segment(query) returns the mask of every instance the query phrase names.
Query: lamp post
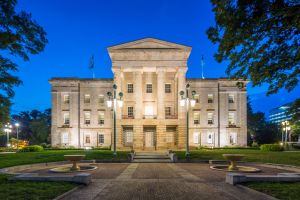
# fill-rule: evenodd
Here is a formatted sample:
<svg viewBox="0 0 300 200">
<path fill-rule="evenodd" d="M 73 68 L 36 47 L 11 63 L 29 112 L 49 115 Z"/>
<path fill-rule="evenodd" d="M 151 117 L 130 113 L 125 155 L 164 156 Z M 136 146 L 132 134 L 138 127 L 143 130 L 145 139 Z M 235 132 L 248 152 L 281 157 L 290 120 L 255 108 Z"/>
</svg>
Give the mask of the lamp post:
<svg viewBox="0 0 300 200">
<path fill-rule="evenodd" d="M 10 147 L 9 138 L 9 133 L 11 133 L 12 128 L 12 124 L 11 126 L 9 123 L 5 125 L 4 131 L 7 135 L 7 147 Z"/>
<path fill-rule="evenodd" d="M 190 100 L 189 95 L 190 84 L 187 84 L 186 87 L 186 92 L 182 91 L 180 91 L 181 100 L 180 101 L 180 105 L 181 107 L 185 107 L 186 115 L 186 155 L 185 153 L 186 159 L 189 159 L 190 154 L 189 149 L 189 106 L 194 107 L 196 102 L 196 99 L 195 101 L 194 97 L 196 93 L 195 91 L 192 91 L 192 97 Z"/>
<path fill-rule="evenodd" d="M 113 86 L 113 95 L 111 92 L 107 92 L 108 98 L 107 104 L 108 108 L 111 108 L 113 103 L 113 114 L 114 132 L 114 138 L 113 151 L 114 149 L 113 156 L 115 160 L 117 155 L 116 150 L 116 114 L 117 102 L 120 109 L 123 105 L 123 100 L 122 102 L 123 93 L 121 92 L 119 92 L 119 100 L 117 100 L 117 93 L 116 95 L 117 86 L 115 83 Z"/>
<path fill-rule="evenodd" d="M 17 131 L 17 152 L 19 148 L 19 128 L 20 124 L 19 123 L 15 123 L 15 124 Z"/>
<path fill-rule="evenodd" d="M 287 139 L 288 131 L 290 130 L 289 121 L 283 121 L 282 124 L 284 127 L 283 126 L 283 131 L 285 131 L 285 140 L 284 138 L 285 142 L 286 143 L 287 143 Z M 283 141 L 283 136 L 282 138 L 282 143 Z"/>
</svg>

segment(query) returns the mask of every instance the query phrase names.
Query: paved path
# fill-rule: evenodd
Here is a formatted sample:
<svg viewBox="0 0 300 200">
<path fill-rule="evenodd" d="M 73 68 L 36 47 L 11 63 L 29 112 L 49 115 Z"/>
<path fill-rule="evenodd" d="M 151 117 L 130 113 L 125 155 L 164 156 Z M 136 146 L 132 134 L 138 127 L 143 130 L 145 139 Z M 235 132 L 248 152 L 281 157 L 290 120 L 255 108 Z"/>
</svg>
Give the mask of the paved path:
<svg viewBox="0 0 300 200">
<path fill-rule="evenodd" d="M 167 163 L 154 163 L 112 164 L 105 163 L 99 165 L 98 170 L 93 173 L 93 180 L 91 184 L 74 191 L 62 199 L 67 200 L 74 200 L 78 199 L 83 200 L 119 200 L 143 199 L 156 200 L 180 199 L 185 200 L 200 199 L 204 200 L 208 199 L 219 200 L 263 200 L 274 199 L 260 193 L 252 192 L 244 188 L 229 185 L 224 182 L 225 178 L 225 173 L 220 171 L 212 171 L 206 164 L 184 163 L 179 164 Z M 276 172 L 267 170 L 263 170 L 267 173 L 274 173 Z"/>
</svg>

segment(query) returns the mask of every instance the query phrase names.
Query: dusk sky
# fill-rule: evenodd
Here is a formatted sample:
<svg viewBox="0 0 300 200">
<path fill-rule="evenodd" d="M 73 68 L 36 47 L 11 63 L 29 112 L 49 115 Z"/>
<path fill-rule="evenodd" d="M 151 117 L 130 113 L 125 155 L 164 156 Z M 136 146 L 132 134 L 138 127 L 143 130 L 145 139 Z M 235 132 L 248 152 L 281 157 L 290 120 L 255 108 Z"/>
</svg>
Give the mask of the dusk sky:
<svg viewBox="0 0 300 200">
<path fill-rule="evenodd" d="M 24 62 L 19 59 L 14 59 L 19 65 L 20 70 L 17 74 L 24 83 L 15 89 L 16 93 L 11 113 L 34 109 L 45 109 L 51 107 L 51 94 L 48 80 L 53 77 L 69 77 L 92 78 L 92 73 L 88 68 L 89 58 L 93 53 L 95 57 L 95 73 L 97 78 L 112 78 L 111 64 L 106 47 L 147 37 L 151 37 L 168 41 L 192 46 L 192 51 L 189 59 L 187 77 L 201 77 L 201 54 L 205 57 L 204 75 L 207 78 L 226 77 L 225 70 L 228 63 L 218 63 L 214 60 L 213 55 L 217 49 L 208 39 L 205 32 L 214 22 L 214 17 L 209 0 L 153 0 L 149 1 L 137 0 L 19 0 L 17 9 L 31 12 L 33 17 L 46 31 L 49 42 L 44 51 L 38 55 L 31 56 L 29 62 Z M 282 90 L 277 94 L 266 98 L 266 86 L 252 88 L 249 83 L 248 91 L 254 110 L 267 112 L 272 108 L 294 100 L 300 96 L 300 85 L 290 93 Z"/>
</svg>

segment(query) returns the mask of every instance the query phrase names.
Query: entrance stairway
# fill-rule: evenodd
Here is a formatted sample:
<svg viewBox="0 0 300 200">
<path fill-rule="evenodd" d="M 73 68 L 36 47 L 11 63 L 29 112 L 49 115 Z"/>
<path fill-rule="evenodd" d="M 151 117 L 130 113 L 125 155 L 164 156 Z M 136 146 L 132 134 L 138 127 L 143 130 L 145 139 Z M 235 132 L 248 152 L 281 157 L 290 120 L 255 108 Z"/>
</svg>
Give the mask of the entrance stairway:
<svg viewBox="0 0 300 200">
<path fill-rule="evenodd" d="M 136 153 L 132 162 L 137 163 L 170 163 L 171 161 L 169 157 L 166 152 L 136 152 Z"/>
</svg>

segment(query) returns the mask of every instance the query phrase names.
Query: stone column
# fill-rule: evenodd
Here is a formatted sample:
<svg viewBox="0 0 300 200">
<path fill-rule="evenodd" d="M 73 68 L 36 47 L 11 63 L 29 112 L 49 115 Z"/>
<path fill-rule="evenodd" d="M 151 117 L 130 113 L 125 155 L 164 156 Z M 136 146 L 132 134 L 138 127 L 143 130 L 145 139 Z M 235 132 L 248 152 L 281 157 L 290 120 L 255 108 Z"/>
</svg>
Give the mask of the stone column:
<svg viewBox="0 0 300 200">
<path fill-rule="evenodd" d="M 143 117 L 143 94 L 142 90 L 143 86 L 142 81 L 142 70 L 141 70 L 134 72 L 135 74 L 135 79 L 134 90 L 136 103 L 135 104 L 135 111 L 134 116 L 135 114 L 135 119 L 142 119 Z"/>
<path fill-rule="evenodd" d="M 164 98 L 165 94 L 164 90 L 165 84 L 165 71 L 162 69 L 158 68 L 157 71 L 157 119 L 159 119 L 160 120 L 165 118 L 165 102 Z"/>
<path fill-rule="evenodd" d="M 181 149 L 185 149 L 186 143 L 186 124 L 185 107 L 181 107 L 180 104 L 181 97 L 179 93 L 182 91 L 187 92 L 185 91 L 186 81 L 186 77 L 185 77 L 187 69 L 186 67 L 182 67 L 178 69 L 177 74 L 177 85 L 178 105 L 178 129 L 177 127 L 178 135 L 178 148 Z"/>
</svg>

